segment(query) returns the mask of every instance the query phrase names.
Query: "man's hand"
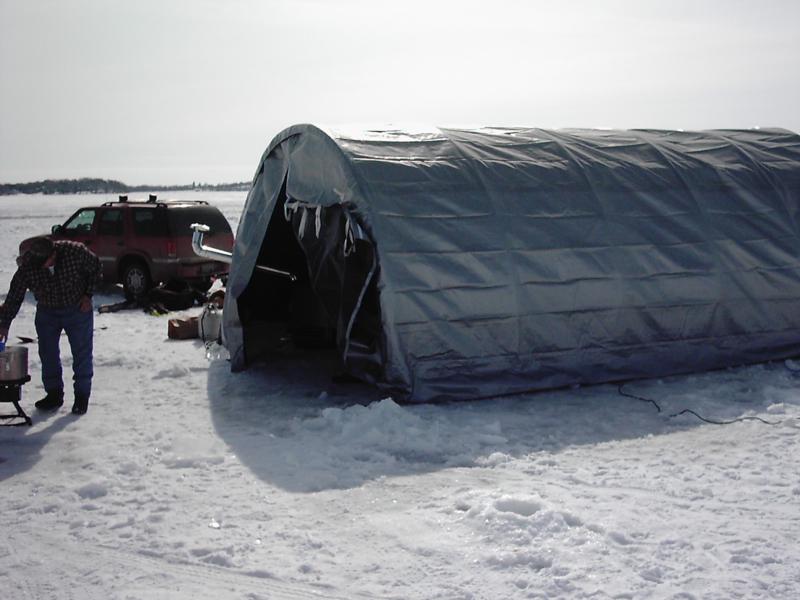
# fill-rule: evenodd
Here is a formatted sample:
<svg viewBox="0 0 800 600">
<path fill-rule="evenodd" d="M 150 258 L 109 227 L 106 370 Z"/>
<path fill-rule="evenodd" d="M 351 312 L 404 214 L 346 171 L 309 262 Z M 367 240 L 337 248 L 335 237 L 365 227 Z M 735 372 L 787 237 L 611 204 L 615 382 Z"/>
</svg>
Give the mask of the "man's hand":
<svg viewBox="0 0 800 600">
<path fill-rule="evenodd" d="M 0 327 L 0 341 L 5 342 L 7 341 L 9 329 Z"/>
<path fill-rule="evenodd" d="M 93 310 L 93 306 L 91 297 L 87 295 L 83 295 L 80 300 L 79 306 L 80 312 L 90 312 Z"/>
</svg>

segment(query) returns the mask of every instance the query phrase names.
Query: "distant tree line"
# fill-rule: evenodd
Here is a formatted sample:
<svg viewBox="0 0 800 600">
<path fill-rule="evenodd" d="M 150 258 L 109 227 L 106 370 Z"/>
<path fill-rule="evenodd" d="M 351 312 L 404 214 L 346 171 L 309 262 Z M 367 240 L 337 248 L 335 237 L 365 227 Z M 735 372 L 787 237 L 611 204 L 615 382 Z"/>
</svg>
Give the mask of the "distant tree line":
<svg viewBox="0 0 800 600">
<path fill-rule="evenodd" d="M 25 194 L 68 194 L 91 193 L 121 193 L 159 190 L 160 191 L 247 191 L 250 187 L 250 182 L 223 183 L 219 184 L 194 183 L 187 185 L 142 185 L 130 186 L 120 181 L 96 178 L 82 178 L 76 179 L 45 180 L 27 183 L 0 184 L 0 195 Z"/>
</svg>

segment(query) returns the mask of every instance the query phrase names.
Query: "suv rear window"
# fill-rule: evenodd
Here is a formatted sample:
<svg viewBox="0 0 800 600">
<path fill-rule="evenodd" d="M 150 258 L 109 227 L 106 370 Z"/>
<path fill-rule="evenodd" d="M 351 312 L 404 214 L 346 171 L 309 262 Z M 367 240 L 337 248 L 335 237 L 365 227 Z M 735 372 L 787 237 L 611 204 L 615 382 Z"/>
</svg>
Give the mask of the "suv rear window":
<svg viewBox="0 0 800 600">
<path fill-rule="evenodd" d="M 171 208 L 167 211 L 168 215 L 170 230 L 174 236 L 184 236 L 189 237 L 193 233 L 190 227 L 193 223 L 198 223 L 206 225 L 210 227 L 210 235 L 222 233 L 231 233 L 230 225 L 223 215 L 217 210 L 211 207 L 203 206 L 191 206 L 189 207 L 179 207 Z"/>
<path fill-rule="evenodd" d="M 150 208 L 137 208 L 132 211 L 134 232 L 136 236 L 149 237 L 169 237 L 169 232 L 166 218 L 166 211 L 162 209 Z"/>
</svg>

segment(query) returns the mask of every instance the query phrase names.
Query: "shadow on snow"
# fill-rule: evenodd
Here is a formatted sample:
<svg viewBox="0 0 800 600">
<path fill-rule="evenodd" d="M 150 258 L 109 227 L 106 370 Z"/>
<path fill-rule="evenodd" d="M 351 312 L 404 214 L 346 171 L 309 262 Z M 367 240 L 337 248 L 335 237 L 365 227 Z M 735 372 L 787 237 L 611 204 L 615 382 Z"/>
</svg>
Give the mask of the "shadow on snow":
<svg viewBox="0 0 800 600">
<path fill-rule="evenodd" d="M 261 479 L 292 492 L 309 492 L 356 487 L 377 478 L 413 475 L 450 468 L 491 466 L 532 455 L 554 454 L 566 448 L 656 436 L 707 425 L 692 415 L 669 417 L 688 407 L 711 419 L 728 420 L 748 414 L 763 413 L 769 405 L 780 401 L 798 385 L 792 374 L 778 364 L 766 364 L 702 374 L 626 383 L 623 391 L 657 401 L 662 411 L 658 412 L 654 404 L 622 396 L 617 385 L 602 385 L 467 402 L 419 405 L 398 405 L 370 386 L 333 384 L 329 365 L 311 360 L 280 360 L 239 373 L 230 373 L 228 361 L 213 361 L 209 368 L 208 393 L 213 422 L 218 432 L 243 464 Z"/>
<path fill-rule="evenodd" d="M 53 436 L 71 423 L 77 418 L 69 412 L 62 409 L 59 413 L 43 413 L 35 411 L 30 415 L 34 421 L 34 426 L 8 427 L 9 439 L 14 436 L 13 455 L 7 455 L 2 444 L 0 444 L 0 482 L 16 474 L 24 472 L 36 465 L 41 458 L 43 450 Z M 45 427 L 40 427 L 43 423 L 47 423 Z"/>
</svg>

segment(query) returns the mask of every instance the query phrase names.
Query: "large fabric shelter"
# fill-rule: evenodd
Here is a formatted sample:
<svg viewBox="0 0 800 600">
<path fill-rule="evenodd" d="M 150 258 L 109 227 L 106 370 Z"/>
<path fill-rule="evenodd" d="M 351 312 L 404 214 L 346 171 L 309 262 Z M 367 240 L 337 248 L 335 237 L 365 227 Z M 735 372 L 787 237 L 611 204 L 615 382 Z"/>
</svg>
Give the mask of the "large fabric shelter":
<svg viewBox="0 0 800 600">
<path fill-rule="evenodd" d="M 675 374 L 789 357 L 800 350 L 800 135 L 780 129 L 692 131 L 632 130 L 548 130 L 523 128 L 333 131 L 299 124 L 278 133 L 262 156 L 237 230 L 223 328 L 235 371 L 277 351 L 290 337 L 306 346 L 332 344 L 347 371 L 409 401 L 478 398 L 545 388 Z M 293 273 L 295 281 L 257 266 Z"/>
</svg>

